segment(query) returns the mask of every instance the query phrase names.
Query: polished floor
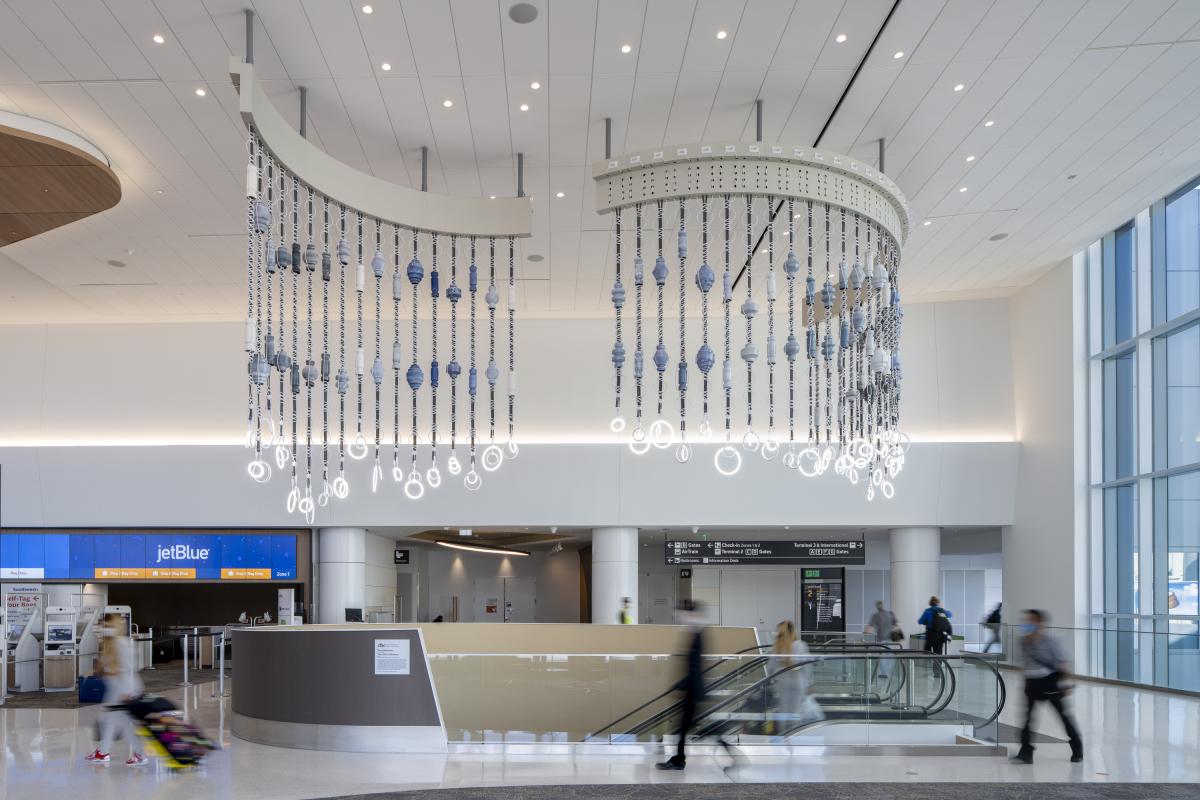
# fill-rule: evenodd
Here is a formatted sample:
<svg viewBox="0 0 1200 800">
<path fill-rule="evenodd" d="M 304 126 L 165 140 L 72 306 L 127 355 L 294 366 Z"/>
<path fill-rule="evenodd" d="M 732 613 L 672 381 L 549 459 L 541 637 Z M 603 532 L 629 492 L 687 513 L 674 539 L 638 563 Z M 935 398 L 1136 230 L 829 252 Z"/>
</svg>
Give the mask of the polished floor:
<svg viewBox="0 0 1200 800">
<path fill-rule="evenodd" d="M 85 765 L 81 759 L 92 747 L 97 709 L 0 709 L 0 745 L 3 749 L 0 796 L 8 800 L 28 800 L 53 795 L 86 797 L 96 800 L 128 800 L 133 797 L 182 799 L 222 797 L 277 799 L 330 797 L 421 789 L 481 786 L 581 784 L 861 782 L 1200 782 L 1200 750 L 1195 746 L 1200 725 L 1200 700 L 1126 688 L 1082 684 L 1073 702 L 1087 746 L 1084 764 L 1069 764 L 1067 744 L 1042 744 L 1033 767 L 1016 766 L 999 757 L 871 757 L 836 756 L 754 757 L 727 771 L 724 756 L 693 756 L 684 772 L 658 772 L 651 758 L 641 756 L 462 754 L 443 756 L 404 756 L 322 753 L 271 748 L 231 739 L 226 723 L 227 703 L 219 703 L 210 684 L 167 693 L 176 703 L 185 703 L 193 721 L 210 731 L 221 730 L 225 749 L 212 755 L 203 770 L 175 775 L 156 765 L 139 770 L 123 767 L 124 746 L 114 747 L 114 763 L 101 767 Z M 1052 714 L 1042 714 L 1037 729 L 1059 738 L 1063 734 Z M 1001 719 L 1013 725 L 1019 722 L 1017 704 L 1010 702 Z"/>
</svg>

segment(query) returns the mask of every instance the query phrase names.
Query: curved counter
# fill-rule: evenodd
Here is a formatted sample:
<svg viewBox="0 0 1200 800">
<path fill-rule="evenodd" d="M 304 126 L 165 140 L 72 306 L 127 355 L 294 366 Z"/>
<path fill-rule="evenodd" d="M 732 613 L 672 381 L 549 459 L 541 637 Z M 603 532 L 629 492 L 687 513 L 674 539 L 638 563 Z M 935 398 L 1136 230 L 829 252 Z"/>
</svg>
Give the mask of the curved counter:
<svg viewBox="0 0 1200 800">
<path fill-rule="evenodd" d="M 442 717 L 428 666 L 422 633 L 415 625 L 345 625 L 267 626 L 234 629 L 232 643 L 237 665 L 232 693 L 232 733 L 240 738 L 263 744 L 294 748 L 359 752 L 446 752 L 446 738 Z"/>
</svg>

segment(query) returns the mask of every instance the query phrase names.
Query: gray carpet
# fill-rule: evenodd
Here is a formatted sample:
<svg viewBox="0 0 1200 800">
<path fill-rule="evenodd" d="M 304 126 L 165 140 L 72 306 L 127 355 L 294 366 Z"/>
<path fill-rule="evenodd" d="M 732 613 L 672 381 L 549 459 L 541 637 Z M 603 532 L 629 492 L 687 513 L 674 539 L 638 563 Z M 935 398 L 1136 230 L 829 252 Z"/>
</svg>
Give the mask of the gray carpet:
<svg viewBox="0 0 1200 800">
<path fill-rule="evenodd" d="M 773 800 L 777 798 L 803 798 L 807 800 L 950 800 L 1134 800 L 1200 800 L 1200 784 L 1038 783 L 910 783 L 906 784 L 868 783 L 804 784 L 667 784 L 494 787 L 402 792 L 347 796 L 325 800 L 560 800 L 568 797 L 572 800 L 674 800 L 678 798 L 701 798 L 705 800 Z"/>
</svg>

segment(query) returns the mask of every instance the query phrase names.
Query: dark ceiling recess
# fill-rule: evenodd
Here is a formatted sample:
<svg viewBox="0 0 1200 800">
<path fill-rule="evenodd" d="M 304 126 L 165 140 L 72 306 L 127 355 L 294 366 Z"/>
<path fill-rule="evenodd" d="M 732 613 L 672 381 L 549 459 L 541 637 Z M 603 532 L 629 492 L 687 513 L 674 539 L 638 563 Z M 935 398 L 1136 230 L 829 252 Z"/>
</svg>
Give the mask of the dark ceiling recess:
<svg viewBox="0 0 1200 800">
<path fill-rule="evenodd" d="M 517 24 L 528 24 L 534 21 L 538 15 L 538 9 L 530 3 L 517 3 L 510 7 L 509 12 L 510 19 Z"/>
<path fill-rule="evenodd" d="M 901 0 L 895 0 L 892 5 L 855 69 L 812 145 L 815 149 L 820 143 L 854 85 L 858 77 L 871 55 L 883 33 L 900 5 Z M 760 233 L 749 257 L 734 280 L 733 287 L 736 288 L 745 273 L 754 254 L 760 250 L 769 226 L 774 224 L 776 218 L 782 209 L 785 201 L 780 200 L 777 205 L 771 212 L 767 224 Z"/>
</svg>

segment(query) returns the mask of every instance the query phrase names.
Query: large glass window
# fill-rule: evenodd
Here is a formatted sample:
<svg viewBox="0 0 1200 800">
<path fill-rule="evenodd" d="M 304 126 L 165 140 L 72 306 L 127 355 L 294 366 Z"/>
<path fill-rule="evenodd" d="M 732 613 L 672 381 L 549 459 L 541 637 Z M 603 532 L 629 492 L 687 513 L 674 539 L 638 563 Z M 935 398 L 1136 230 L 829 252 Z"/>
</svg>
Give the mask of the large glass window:
<svg viewBox="0 0 1200 800">
<path fill-rule="evenodd" d="M 1136 470 L 1136 427 L 1137 421 L 1136 404 L 1136 356 L 1132 351 L 1103 361 L 1104 425 L 1103 443 L 1104 453 L 1104 481 L 1110 481 L 1133 475 Z"/>
<path fill-rule="evenodd" d="M 1128 223 L 1102 237 L 1085 251 L 1088 280 L 1088 341 L 1100 344 L 1089 358 L 1089 386 L 1101 394 L 1091 404 L 1092 498 L 1090 522 L 1093 537 L 1094 627 L 1105 631 L 1095 642 L 1090 669 L 1108 677 L 1200 691 L 1200 179 L 1160 201 Z M 1150 319 L 1138 319 L 1138 308 L 1150 308 Z M 1143 446 L 1149 459 L 1138 457 Z"/>
<path fill-rule="evenodd" d="M 1103 249 L 1103 278 L 1102 291 L 1103 313 L 1103 346 L 1107 348 L 1131 338 L 1134 332 L 1136 315 L 1136 299 L 1134 229 L 1131 223 L 1117 230 L 1112 236 L 1106 238 Z"/>
<path fill-rule="evenodd" d="M 1155 343 L 1155 351 L 1157 391 L 1162 393 L 1155 418 L 1156 434 L 1156 468 L 1169 468 L 1200 462 L 1200 326 L 1194 325 L 1163 337 Z"/>
<path fill-rule="evenodd" d="M 1200 308 L 1200 184 L 1194 184 L 1166 199 L 1164 214 L 1164 256 L 1156 266 L 1155 273 L 1155 322 L 1161 323 L 1175 318 L 1189 311 Z"/>
</svg>

